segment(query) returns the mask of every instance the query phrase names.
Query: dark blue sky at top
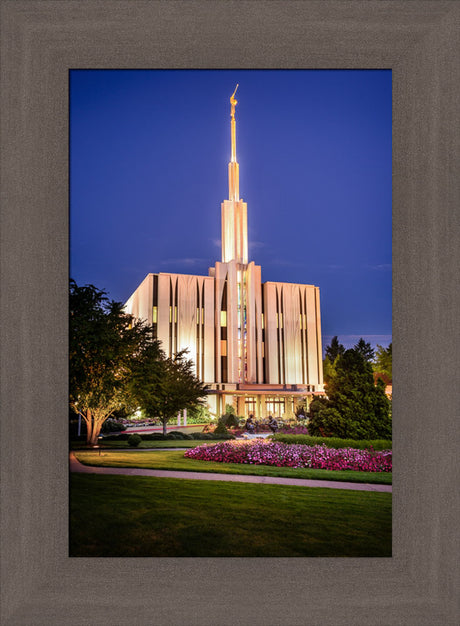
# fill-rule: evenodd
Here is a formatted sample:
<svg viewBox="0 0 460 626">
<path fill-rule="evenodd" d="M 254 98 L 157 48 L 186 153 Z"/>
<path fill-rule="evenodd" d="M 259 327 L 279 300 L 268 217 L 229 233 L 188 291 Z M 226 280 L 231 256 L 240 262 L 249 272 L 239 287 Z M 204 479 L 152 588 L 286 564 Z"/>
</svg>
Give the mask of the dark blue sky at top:
<svg viewBox="0 0 460 626">
<path fill-rule="evenodd" d="M 248 204 L 249 258 L 262 266 L 262 280 L 314 284 L 320 287 L 323 341 L 337 334 L 345 345 L 353 345 L 361 335 L 374 344 L 388 345 L 391 337 L 391 70 L 257 70 L 71 70 L 70 79 L 70 275 L 80 284 L 92 283 L 118 301 L 125 301 L 149 272 L 171 272 L 206 275 L 220 255 L 221 201 L 228 197 L 227 166 L 230 156 L 230 97 L 237 82 L 237 159 L 240 165 L 240 195 Z"/>
</svg>

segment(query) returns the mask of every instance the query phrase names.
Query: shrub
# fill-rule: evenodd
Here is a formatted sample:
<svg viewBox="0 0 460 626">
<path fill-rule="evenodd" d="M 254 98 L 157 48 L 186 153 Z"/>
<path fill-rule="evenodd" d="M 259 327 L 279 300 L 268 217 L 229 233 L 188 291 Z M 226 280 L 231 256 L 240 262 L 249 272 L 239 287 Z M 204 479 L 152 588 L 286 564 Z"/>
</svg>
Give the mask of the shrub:
<svg viewBox="0 0 460 626">
<path fill-rule="evenodd" d="M 133 434 L 129 436 L 127 440 L 129 446 L 134 447 L 138 447 L 142 440 L 142 437 L 139 435 L 137 434 Z"/>
<path fill-rule="evenodd" d="M 293 425 L 281 426 L 278 431 L 278 433 L 288 434 L 293 435 L 309 435 L 307 427 L 303 424 L 298 423 Z"/>
<path fill-rule="evenodd" d="M 219 418 L 218 424 L 220 423 L 224 424 L 226 428 L 237 427 L 239 426 L 239 417 L 238 417 L 233 413 L 226 413 Z"/>
<path fill-rule="evenodd" d="M 389 412 L 389 402 L 385 395 L 383 383 L 375 385 L 372 368 L 361 351 L 356 348 L 346 351 L 334 361 L 335 371 L 327 381 L 326 389 L 328 400 L 316 401 L 311 403 L 309 429 L 310 434 L 318 436 L 333 436 L 343 438 L 350 438 L 358 440 L 365 439 L 391 438 L 391 420 Z"/>
<path fill-rule="evenodd" d="M 189 410 L 187 416 L 187 424 L 203 424 L 208 423 L 212 421 L 212 417 L 207 407 L 200 405 Z"/>
<path fill-rule="evenodd" d="M 220 420 L 219 421 L 213 433 L 215 435 L 225 435 L 229 434 L 226 426 L 225 423 Z"/>
<path fill-rule="evenodd" d="M 320 445 L 335 449 L 346 448 L 361 449 L 359 450 L 372 449 L 377 451 L 388 450 L 392 449 L 392 444 L 391 440 L 362 440 L 344 439 L 328 437 L 318 437 L 303 435 L 282 434 L 278 433 L 271 438 L 273 442 L 279 442 L 289 444 L 299 444 L 311 446 Z"/>
<path fill-rule="evenodd" d="M 187 439 L 191 439 L 191 437 L 185 433 L 184 433 L 180 431 L 170 431 L 167 436 L 171 435 L 170 439 L 180 439 L 182 440 Z"/>
<path fill-rule="evenodd" d="M 118 435 L 116 435 L 116 434 L 104 436 L 104 440 L 107 441 L 127 441 L 131 435 L 128 433 L 122 433 Z"/>
<path fill-rule="evenodd" d="M 151 433 L 149 434 L 143 434 L 142 437 L 143 440 L 149 441 L 164 440 L 165 438 L 163 434 L 161 433 Z"/>
<path fill-rule="evenodd" d="M 117 421 L 113 419 L 109 418 L 103 423 L 101 431 L 102 433 L 119 432 L 126 430 L 126 426 L 120 422 Z"/>
</svg>

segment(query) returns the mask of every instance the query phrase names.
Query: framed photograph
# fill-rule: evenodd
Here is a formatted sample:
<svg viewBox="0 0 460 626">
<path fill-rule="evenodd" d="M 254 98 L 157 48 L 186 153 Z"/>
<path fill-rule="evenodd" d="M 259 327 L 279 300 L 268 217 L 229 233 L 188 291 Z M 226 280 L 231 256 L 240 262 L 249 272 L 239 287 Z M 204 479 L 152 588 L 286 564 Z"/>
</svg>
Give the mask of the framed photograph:
<svg viewBox="0 0 460 626">
<path fill-rule="evenodd" d="M 367 624 L 369 620 L 381 624 L 455 624 L 458 619 L 458 567 L 453 536 L 458 512 L 454 436 L 459 400 L 453 374 L 458 368 L 458 240 L 459 228 L 457 178 L 460 80 L 458 47 L 460 11 L 456 1 L 428 2 L 181 2 L 51 3 L 38 0 L 2 3 L 2 192 L 5 199 L 2 210 L 2 619 L 5 624 L 172 624 Z M 393 557 L 376 559 L 298 558 L 90 558 L 68 558 L 68 413 L 69 141 L 68 78 L 71 69 L 391 69 L 393 80 L 393 339 L 395 347 L 394 428 L 395 483 L 393 487 Z"/>
</svg>

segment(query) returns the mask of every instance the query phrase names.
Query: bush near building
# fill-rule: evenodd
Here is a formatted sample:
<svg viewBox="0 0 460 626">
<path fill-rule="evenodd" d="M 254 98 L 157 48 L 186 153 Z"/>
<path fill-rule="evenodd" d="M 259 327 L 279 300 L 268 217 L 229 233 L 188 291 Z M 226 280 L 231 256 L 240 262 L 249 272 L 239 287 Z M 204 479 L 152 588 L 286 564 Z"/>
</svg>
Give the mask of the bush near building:
<svg viewBox="0 0 460 626">
<path fill-rule="evenodd" d="M 334 363 L 335 370 L 329 378 L 326 384 L 327 399 L 316 399 L 311 403 L 308 427 L 309 434 L 314 436 L 347 438 L 359 440 L 366 439 L 391 439 L 392 428 L 391 424 L 390 403 L 385 394 L 385 385 L 378 380 L 375 386 L 372 366 L 357 349 L 346 350 Z"/>
</svg>

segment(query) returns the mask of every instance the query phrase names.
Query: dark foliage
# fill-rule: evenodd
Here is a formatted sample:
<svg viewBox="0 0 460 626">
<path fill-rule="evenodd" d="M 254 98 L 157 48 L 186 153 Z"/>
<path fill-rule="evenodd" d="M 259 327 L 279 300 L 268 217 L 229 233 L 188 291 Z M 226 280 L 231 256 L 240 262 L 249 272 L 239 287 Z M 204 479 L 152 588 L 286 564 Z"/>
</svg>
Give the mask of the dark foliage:
<svg viewBox="0 0 460 626">
<path fill-rule="evenodd" d="M 390 404 L 385 395 L 384 386 L 380 384 L 374 385 L 372 366 L 357 350 L 348 350 L 337 360 L 335 374 L 329 381 L 326 388 L 328 400 L 324 401 L 320 400 L 312 402 L 310 409 L 310 420 L 308 426 L 310 434 L 315 436 L 348 438 L 353 439 L 391 439 L 391 418 L 389 412 Z"/>
<path fill-rule="evenodd" d="M 218 424 L 220 423 L 225 424 L 226 428 L 230 428 L 235 427 L 236 429 L 239 425 L 240 418 L 233 413 L 226 413 L 219 418 Z"/>
<path fill-rule="evenodd" d="M 128 445 L 132 447 L 138 447 L 142 440 L 142 438 L 140 435 L 136 434 L 132 434 L 131 436 L 130 434 L 127 440 Z"/>
<path fill-rule="evenodd" d="M 373 360 L 375 352 L 372 347 L 370 343 L 366 342 L 363 338 L 359 338 L 361 339 L 355 345 L 353 349 L 362 356 L 365 360 L 369 362 Z"/>
<path fill-rule="evenodd" d="M 339 343 L 337 335 L 336 337 L 335 335 L 331 341 L 330 345 L 325 348 L 325 357 L 328 358 L 331 363 L 334 363 L 337 357 L 342 355 L 346 351 L 343 345 Z"/>
</svg>

